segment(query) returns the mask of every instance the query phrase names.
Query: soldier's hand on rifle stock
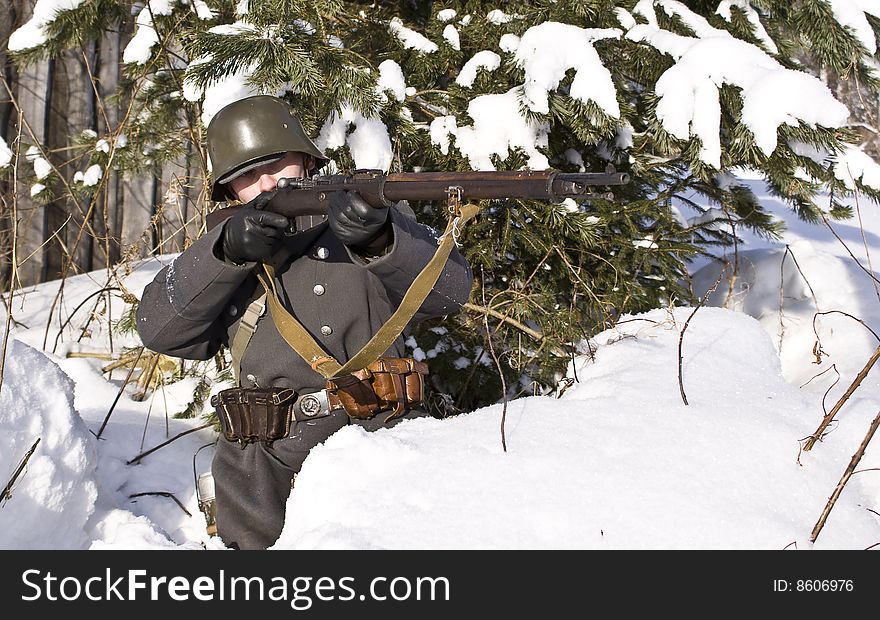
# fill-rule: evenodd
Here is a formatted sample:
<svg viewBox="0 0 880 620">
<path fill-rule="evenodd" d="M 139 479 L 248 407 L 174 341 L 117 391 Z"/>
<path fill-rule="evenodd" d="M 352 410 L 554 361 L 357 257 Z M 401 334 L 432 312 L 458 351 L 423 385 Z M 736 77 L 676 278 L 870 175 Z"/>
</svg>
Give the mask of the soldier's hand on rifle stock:
<svg viewBox="0 0 880 620">
<path fill-rule="evenodd" d="M 290 223 L 288 217 L 262 209 L 275 194 L 275 191 L 261 193 L 228 219 L 224 224 L 222 247 L 225 259 L 240 264 L 250 261 L 259 261 L 269 258 L 273 253 L 276 245 L 283 236 Z"/>
<path fill-rule="evenodd" d="M 334 234 L 345 244 L 354 249 L 364 250 L 370 253 L 380 253 L 387 246 L 391 239 L 388 223 L 389 207 L 373 208 L 356 193 L 349 191 L 338 191 L 332 193 L 329 204 L 328 215 L 329 225 Z"/>
</svg>

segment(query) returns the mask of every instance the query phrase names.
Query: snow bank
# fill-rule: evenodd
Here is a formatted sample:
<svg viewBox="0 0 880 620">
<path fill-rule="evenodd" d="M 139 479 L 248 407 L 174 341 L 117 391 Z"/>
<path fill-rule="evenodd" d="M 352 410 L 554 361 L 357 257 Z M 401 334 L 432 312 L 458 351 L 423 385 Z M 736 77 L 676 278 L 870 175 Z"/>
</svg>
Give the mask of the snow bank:
<svg viewBox="0 0 880 620">
<path fill-rule="evenodd" d="M 0 391 L 0 479 L 5 487 L 35 441 L 40 440 L 14 484 L 10 498 L 0 506 L 0 549 L 79 549 L 88 547 L 90 540 L 84 528 L 92 512 L 97 495 L 95 475 L 96 459 L 95 442 L 73 405 L 74 384 L 53 361 L 37 350 L 15 339 L 10 339 L 6 353 L 3 381 Z"/>
<path fill-rule="evenodd" d="M 579 380 L 558 399 L 544 396 L 519 399 L 508 404 L 505 425 L 507 452 L 502 451 L 500 431 L 501 404 L 445 420 L 418 419 L 370 435 L 355 427 L 344 428 L 310 453 L 288 502 L 288 520 L 275 548 L 296 549 L 528 549 L 773 549 L 810 547 L 808 536 L 842 470 L 836 463 L 849 457 L 828 447 L 799 456 L 799 441 L 818 420 L 814 405 L 784 380 L 774 346 L 758 322 L 743 313 L 703 307 L 687 327 L 683 348 L 683 378 L 689 406 L 683 404 L 678 385 L 678 342 L 691 308 L 672 311 L 658 310 L 635 317 L 596 337 L 596 358 L 578 357 L 569 372 Z M 859 481 L 852 480 L 815 547 L 852 548 L 876 538 L 876 522 L 858 505 Z"/>
</svg>

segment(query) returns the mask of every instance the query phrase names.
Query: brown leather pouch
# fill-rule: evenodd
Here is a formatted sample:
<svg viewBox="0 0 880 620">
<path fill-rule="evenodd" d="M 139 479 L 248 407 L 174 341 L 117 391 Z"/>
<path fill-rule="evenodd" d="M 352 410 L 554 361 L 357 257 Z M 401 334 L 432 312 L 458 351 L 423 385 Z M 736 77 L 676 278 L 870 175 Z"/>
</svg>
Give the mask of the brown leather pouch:
<svg viewBox="0 0 880 620">
<path fill-rule="evenodd" d="M 358 419 L 370 419 L 382 412 L 391 411 L 390 415 L 385 418 L 386 422 L 421 404 L 424 399 L 424 378 L 428 373 L 428 366 L 411 358 L 380 358 L 365 368 L 345 376 L 327 380 L 327 390 L 331 407 L 337 403 L 343 407 L 350 417 Z"/>
<path fill-rule="evenodd" d="M 230 388 L 211 397 L 211 404 L 216 409 L 226 439 L 232 441 L 240 441 L 244 444 L 254 441 L 272 441 L 286 437 L 290 429 L 292 409 L 296 394 L 292 389 L 271 387 L 269 388 Z"/>
</svg>

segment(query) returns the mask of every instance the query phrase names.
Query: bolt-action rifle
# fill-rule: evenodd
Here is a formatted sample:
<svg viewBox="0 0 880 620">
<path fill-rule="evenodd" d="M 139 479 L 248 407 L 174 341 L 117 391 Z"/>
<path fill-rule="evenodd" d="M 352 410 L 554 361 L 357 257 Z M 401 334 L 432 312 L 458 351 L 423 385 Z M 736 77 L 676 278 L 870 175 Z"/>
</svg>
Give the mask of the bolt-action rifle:
<svg viewBox="0 0 880 620">
<path fill-rule="evenodd" d="M 611 166 L 603 173 L 564 173 L 556 170 L 528 171 L 415 172 L 385 174 L 378 170 L 356 170 L 349 174 L 280 179 L 274 195 L 262 208 L 292 218 L 303 215 L 320 215 L 326 213 L 331 191 L 355 191 L 372 207 L 379 208 L 400 201 L 448 201 L 453 197 L 458 200 L 503 199 L 530 199 L 560 202 L 567 198 L 611 198 L 610 192 L 593 192 L 594 188 L 622 185 L 629 183 L 629 174 L 615 171 Z M 207 229 L 212 228 L 239 210 L 242 204 L 211 211 L 206 218 Z"/>
</svg>

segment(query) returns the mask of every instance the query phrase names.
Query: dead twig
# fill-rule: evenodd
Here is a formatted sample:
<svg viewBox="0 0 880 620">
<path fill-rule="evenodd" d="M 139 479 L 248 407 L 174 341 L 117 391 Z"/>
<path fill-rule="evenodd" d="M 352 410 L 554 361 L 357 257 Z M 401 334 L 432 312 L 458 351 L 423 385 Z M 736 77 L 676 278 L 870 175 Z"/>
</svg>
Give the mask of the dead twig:
<svg viewBox="0 0 880 620">
<path fill-rule="evenodd" d="M 816 325 L 816 318 L 821 315 L 832 314 L 841 314 L 858 322 L 870 332 L 879 343 L 880 341 L 880 335 L 879 335 L 861 319 L 843 311 L 837 310 L 832 310 L 828 311 L 816 312 L 813 318 L 813 329 L 818 343 L 819 337 Z"/>
<path fill-rule="evenodd" d="M 143 458 L 178 439 L 188 434 L 211 427 L 213 423 L 206 423 L 206 424 L 184 431 L 164 442 L 138 455 L 125 463 L 128 465 L 136 464 Z"/>
<path fill-rule="evenodd" d="M 544 340 L 544 335 L 537 331 L 532 329 L 518 321 L 489 307 L 479 306 L 468 302 L 463 305 L 464 309 L 480 313 L 484 315 L 490 315 L 517 328 L 539 342 Z"/>
<path fill-rule="evenodd" d="M 880 424 L 880 412 L 879 412 L 872 422 L 866 435 L 863 439 L 859 447 L 852 457 L 850 462 L 828 501 L 819 519 L 813 529 L 810 538 L 810 542 L 815 542 L 825 523 L 834 505 L 841 494 L 845 485 L 853 474 L 867 447 Z"/>
<path fill-rule="evenodd" d="M 13 316 L 12 305 L 14 285 L 18 281 L 20 285 L 18 273 L 18 258 L 16 248 L 16 243 L 18 235 L 17 194 L 14 190 L 11 198 L 12 214 L 11 221 L 12 235 L 11 254 L 9 258 L 11 272 L 9 278 L 9 302 L 5 304 L 7 311 L 2 346 L 0 353 L 0 390 L 2 390 L 8 344 L 8 340 L 10 336 L 10 328 L 14 320 Z M 18 180 L 17 173 L 21 142 L 21 126 L 22 114 L 19 109 L 19 118 L 18 131 L 15 141 L 15 160 L 13 164 L 13 189 L 16 185 Z M 4 78 L 4 85 L 7 85 Z"/>
<path fill-rule="evenodd" d="M 165 491 L 159 491 L 155 492 L 144 492 L 132 494 L 129 495 L 129 498 L 132 499 L 143 496 L 156 496 L 167 497 L 173 500 L 187 515 L 191 517 L 192 515 L 178 499 L 173 493 Z"/>
<path fill-rule="evenodd" d="M 68 325 L 75 315 L 91 298 L 113 290 L 119 290 L 119 287 L 104 287 L 92 293 L 83 299 L 69 315 L 65 321 L 60 325 L 53 345 L 52 353 L 55 353 L 57 349 L 59 339 L 63 332 L 64 328 Z"/>
<path fill-rule="evenodd" d="M 797 270 L 810 292 L 817 313 L 819 313 L 819 307 L 818 300 L 814 291 L 798 262 L 795 255 L 788 244 L 785 245 L 786 249 L 781 262 L 780 269 L 780 300 L 779 304 L 780 312 L 780 335 L 779 350 L 781 353 L 782 347 L 782 337 L 784 334 L 783 314 L 784 292 L 784 264 L 787 256 L 790 254 Z"/>
<path fill-rule="evenodd" d="M 145 350 L 145 347 L 141 346 L 139 350 L 137 358 L 130 368 L 127 375 L 107 413 L 95 438 L 99 439 L 105 428 L 113 411 L 126 387 L 130 380 L 135 368 L 137 367 L 137 363 Z"/>
<path fill-rule="evenodd" d="M 684 405 L 689 405 L 685 392 L 683 384 L 683 358 L 682 354 L 683 338 L 686 331 L 691 320 L 699 309 L 704 305 L 708 298 L 716 289 L 722 280 L 729 267 L 729 262 L 720 271 L 718 276 L 712 286 L 705 293 L 687 319 L 681 331 L 678 346 L 678 381 L 681 395 Z"/>
<path fill-rule="evenodd" d="M 42 439 L 38 437 L 20 462 L 12 476 L 5 486 L 0 496 L 0 505 L 12 497 L 11 491 L 14 484 L 25 468 L 28 462 L 41 440 Z"/>
<path fill-rule="evenodd" d="M 853 253 L 842 238 L 838 234 L 831 225 L 826 215 L 820 210 L 820 216 L 823 222 L 832 234 L 844 248 L 851 257 L 857 266 L 874 282 L 880 284 L 880 280 L 872 273 L 872 271 L 865 267 Z"/>
<path fill-rule="evenodd" d="M 483 316 L 486 332 L 489 352 L 495 363 L 498 370 L 502 388 L 503 403 L 500 427 L 502 446 L 504 452 L 506 453 L 506 442 L 505 427 L 507 407 L 507 397 L 506 382 L 501 364 L 498 357 L 495 352 L 492 342 L 492 333 L 489 327 L 488 318 L 488 313 Z M 485 277 L 482 278 L 483 286 L 483 300 L 485 305 Z"/>
<path fill-rule="evenodd" d="M 831 410 L 824 417 L 816 431 L 808 438 L 804 447 L 804 451 L 809 451 L 821 437 L 822 433 L 827 427 L 849 398 L 859 386 L 874 365 L 880 357 L 880 346 L 878 346 L 863 368 L 858 374 L 850 385 Z"/>
</svg>

